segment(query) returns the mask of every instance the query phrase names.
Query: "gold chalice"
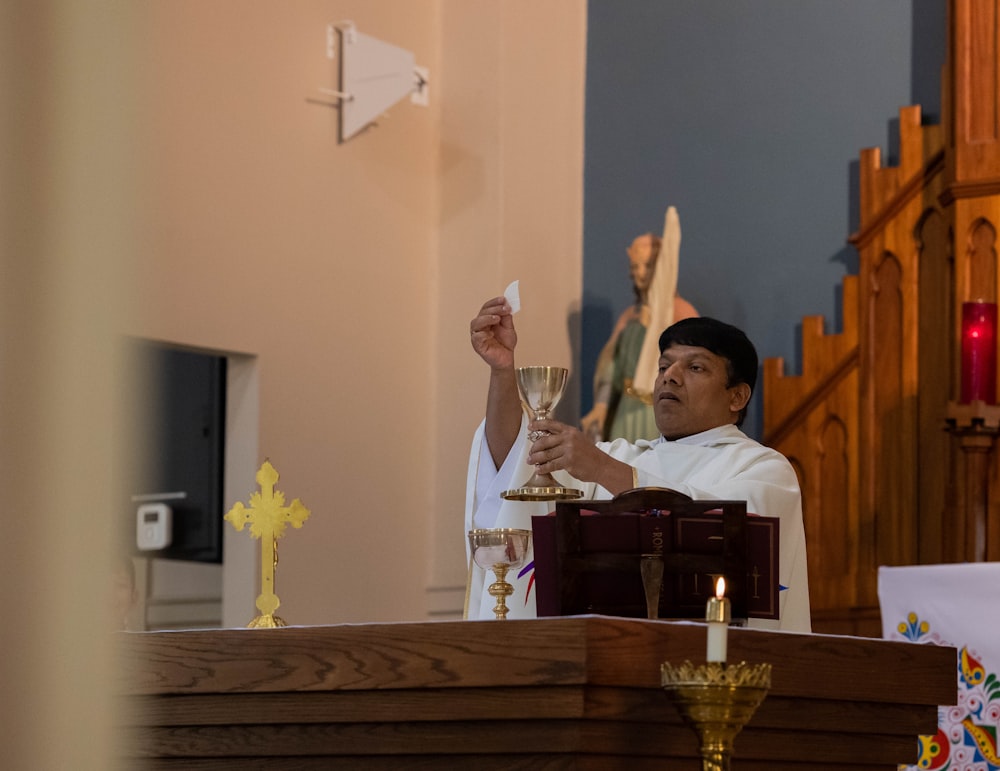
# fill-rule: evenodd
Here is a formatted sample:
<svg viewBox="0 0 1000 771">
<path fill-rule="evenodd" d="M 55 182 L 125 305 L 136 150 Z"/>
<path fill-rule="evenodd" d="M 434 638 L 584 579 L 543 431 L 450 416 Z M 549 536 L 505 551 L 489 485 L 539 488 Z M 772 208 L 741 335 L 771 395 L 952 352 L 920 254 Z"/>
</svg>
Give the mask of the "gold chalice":
<svg viewBox="0 0 1000 771">
<path fill-rule="evenodd" d="M 497 580 L 488 588 L 488 593 L 496 599 L 494 610 L 496 620 L 505 620 L 508 612 L 506 598 L 513 594 L 513 586 L 506 581 L 507 572 L 512 568 L 520 567 L 527 553 L 531 535 L 530 531 L 522 529 L 496 528 L 492 529 L 474 529 L 467 532 L 474 562 L 483 569 L 493 571 Z"/>
<path fill-rule="evenodd" d="M 565 388 L 568 377 L 568 369 L 560 367 L 538 366 L 517 368 L 517 381 L 522 404 L 532 419 L 549 419 L 552 411 L 559 401 Z M 506 491 L 501 494 L 502 498 L 510 500 L 530 501 L 571 500 L 581 498 L 583 494 L 581 490 L 563 487 L 549 474 L 540 474 L 536 471 L 524 485 L 516 489 Z M 547 432 L 532 431 L 529 435 L 531 442 L 535 441 Z"/>
</svg>

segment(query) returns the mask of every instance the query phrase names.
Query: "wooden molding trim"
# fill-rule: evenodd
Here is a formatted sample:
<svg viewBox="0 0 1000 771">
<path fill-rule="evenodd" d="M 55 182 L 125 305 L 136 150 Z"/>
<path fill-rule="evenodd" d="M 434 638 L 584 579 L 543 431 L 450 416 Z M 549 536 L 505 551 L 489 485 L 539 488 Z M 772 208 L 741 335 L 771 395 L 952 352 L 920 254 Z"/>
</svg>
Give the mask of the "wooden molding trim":
<svg viewBox="0 0 1000 771">
<path fill-rule="evenodd" d="M 938 199 L 942 206 L 947 206 L 959 199 L 992 196 L 1000 195 L 1000 178 L 995 177 L 963 182 L 954 182 L 949 185 L 939 194 Z"/>
<path fill-rule="evenodd" d="M 764 436 L 764 445 L 773 446 L 781 441 L 823 401 L 839 384 L 849 373 L 857 368 L 859 361 L 859 348 L 856 344 L 840 361 L 831 371 L 820 378 L 818 384 L 800 400 L 797 408 L 791 412 L 770 432 Z"/>
<path fill-rule="evenodd" d="M 848 242 L 859 249 L 866 245 L 874 236 L 878 232 L 884 229 L 888 222 L 895 218 L 910 201 L 915 196 L 923 192 L 925 188 L 929 186 L 929 181 L 944 170 L 945 153 L 943 149 L 936 153 L 930 158 L 921 171 L 915 174 L 904 183 L 869 223 L 847 238 Z"/>
</svg>

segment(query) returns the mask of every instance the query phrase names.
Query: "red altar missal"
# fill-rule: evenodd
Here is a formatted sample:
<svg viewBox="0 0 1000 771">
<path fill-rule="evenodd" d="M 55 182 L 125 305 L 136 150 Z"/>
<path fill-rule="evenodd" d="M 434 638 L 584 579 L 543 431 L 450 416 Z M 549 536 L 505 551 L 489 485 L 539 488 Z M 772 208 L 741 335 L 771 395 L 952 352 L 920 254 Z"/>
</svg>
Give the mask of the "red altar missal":
<svg viewBox="0 0 1000 771">
<path fill-rule="evenodd" d="M 641 618 L 648 618 L 642 572 L 651 557 L 663 571 L 659 586 L 658 619 L 703 619 L 708 598 L 714 595 L 715 578 L 724 576 L 734 622 L 740 623 L 748 618 L 777 619 L 779 608 L 779 518 L 748 514 L 745 500 L 697 500 L 667 488 L 645 487 L 628 490 L 609 500 L 559 501 L 551 515 L 532 517 L 536 604 L 539 616 L 594 614 Z"/>
<path fill-rule="evenodd" d="M 697 741 L 661 688 L 661 663 L 705 662 L 705 624 L 588 616 L 523 620 L 434 622 L 133 633 L 119 635 L 119 661 L 124 767 L 148 769 L 277 769 L 282 771 L 332 769 L 600 769 L 696 771 L 701 767 Z M 808 635 L 735 628 L 728 635 L 729 661 L 773 664 L 770 693 L 735 740 L 733 770 L 889 771 L 918 760 L 918 735 L 936 732 L 938 706 L 956 699 L 955 648 L 839 636 Z"/>
<path fill-rule="evenodd" d="M 622 569 L 614 572 L 581 571 L 577 579 L 578 604 L 588 613 L 647 618 L 647 609 L 640 571 L 642 555 L 652 555 L 662 559 L 672 554 L 717 555 L 722 554 L 723 522 L 721 509 L 702 513 L 681 512 L 604 514 L 582 511 L 578 519 L 579 554 L 612 554 L 624 557 Z M 778 582 L 779 518 L 761 517 L 740 512 L 745 517 L 746 565 L 746 618 L 778 619 Z M 536 602 L 538 616 L 564 616 L 558 571 L 565 568 L 567 555 L 560 552 L 557 535 L 560 524 L 557 515 L 532 517 Z M 704 618 L 706 601 L 714 594 L 713 573 L 667 569 L 662 580 L 658 602 L 660 618 Z M 732 584 L 734 576 L 726 578 Z"/>
</svg>

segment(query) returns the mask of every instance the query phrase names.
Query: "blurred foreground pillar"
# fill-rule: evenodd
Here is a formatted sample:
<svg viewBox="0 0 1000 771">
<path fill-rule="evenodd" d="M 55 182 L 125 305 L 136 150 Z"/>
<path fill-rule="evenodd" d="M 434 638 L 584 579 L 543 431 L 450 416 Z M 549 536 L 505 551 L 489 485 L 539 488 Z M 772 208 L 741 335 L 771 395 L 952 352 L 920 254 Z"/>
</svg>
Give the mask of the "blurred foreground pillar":
<svg viewBox="0 0 1000 771">
<path fill-rule="evenodd" d="M 77 0 L 13 0 L 0 5 L 0 439 L 0 587 L 5 615 L 0 626 L 0 724 L 4 725 L 3 768 L 114 770 L 114 719 L 111 700 L 113 623 L 110 612 L 112 521 L 121 521 L 114 509 L 123 379 L 117 358 L 128 283 L 125 273 L 138 206 L 132 174 L 131 84 L 137 61 L 129 47 L 135 43 L 140 3 Z"/>
</svg>

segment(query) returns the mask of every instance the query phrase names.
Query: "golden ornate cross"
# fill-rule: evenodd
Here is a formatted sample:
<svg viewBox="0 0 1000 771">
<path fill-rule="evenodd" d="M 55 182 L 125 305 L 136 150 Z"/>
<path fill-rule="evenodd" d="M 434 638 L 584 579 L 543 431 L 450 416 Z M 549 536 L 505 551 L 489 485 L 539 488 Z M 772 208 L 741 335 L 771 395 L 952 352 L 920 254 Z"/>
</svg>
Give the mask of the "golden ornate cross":
<svg viewBox="0 0 1000 771">
<path fill-rule="evenodd" d="M 283 536 L 288 523 L 297 528 L 301 528 L 303 523 L 311 513 L 297 497 L 286 508 L 284 494 L 273 489 L 280 475 L 267 459 L 254 476 L 261 490 L 251 494 L 248 508 L 238 501 L 223 518 L 233 524 L 237 531 L 242 531 L 246 524 L 250 523 L 250 536 L 261 541 L 261 574 L 262 590 L 255 603 L 260 613 L 247 627 L 276 627 L 285 626 L 285 622 L 274 613 L 281 603 L 274 591 L 274 575 L 277 562 L 277 539 Z"/>
</svg>

